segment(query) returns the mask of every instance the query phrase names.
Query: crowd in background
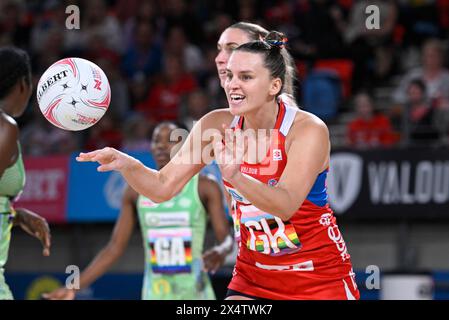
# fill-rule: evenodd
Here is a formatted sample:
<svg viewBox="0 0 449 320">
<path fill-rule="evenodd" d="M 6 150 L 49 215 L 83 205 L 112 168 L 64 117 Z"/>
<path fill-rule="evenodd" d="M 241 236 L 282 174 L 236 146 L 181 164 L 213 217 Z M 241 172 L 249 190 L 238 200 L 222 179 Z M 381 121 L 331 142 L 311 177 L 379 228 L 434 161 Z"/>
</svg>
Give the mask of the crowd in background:
<svg viewBox="0 0 449 320">
<path fill-rule="evenodd" d="M 336 100 L 335 112 L 327 113 L 322 117 L 330 126 L 339 125 L 345 128 L 344 146 L 360 148 L 393 147 L 420 145 L 449 146 L 449 141 L 449 46 L 449 0 L 379 0 L 375 1 L 355 0 L 214 0 L 87 0 L 83 1 L 31 0 L 1 0 L 0 5 L 0 46 L 13 45 L 26 49 L 32 58 L 34 86 L 48 66 L 64 57 L 73 56 L 86 58 L 99 65 L 107 75 L 112 89 L 112 100 L 109 110 L 99 123 L 85 131 L 73 133 L 53 127 L 41 114 L 34 96 L 24 117 L 19 120 L 22 127 L 22 148 L 26 155 L 65 154 L 82 149 L 87 150 L 110 146 L 130 151 L 148 151 L 151 142 L 149 138 L 154 125 L 163 120 L 177 120 L 190 129 L 194 121 L 212 109 L 226 107 L 226 99 L 220 86 L 214 60 L 217 53 L 216 43 L 222 31 L 236 21 L 256 22 L 268 29 L 283 31 L 288 37 L 288 47 L 298 65 L 298 76 L 296 96 L 300 106 L 314 113 L 313 107 L 302 103 L 308 91 L 303 90 L 303 84 L 320 85 L 310 81 L 325 64 L 336 66 L 338 85 L 342 87 L 342 100 Z M 73 4 L 80 8 L 80 30 L 67 30 L 66 25 L 66 7 Z M 372 3 L 380 8 L 380 29 L 367 29 L 365 8 Z M 381 89 L 386 90 L 387 98 L 380 96 Z"/>
</svg>

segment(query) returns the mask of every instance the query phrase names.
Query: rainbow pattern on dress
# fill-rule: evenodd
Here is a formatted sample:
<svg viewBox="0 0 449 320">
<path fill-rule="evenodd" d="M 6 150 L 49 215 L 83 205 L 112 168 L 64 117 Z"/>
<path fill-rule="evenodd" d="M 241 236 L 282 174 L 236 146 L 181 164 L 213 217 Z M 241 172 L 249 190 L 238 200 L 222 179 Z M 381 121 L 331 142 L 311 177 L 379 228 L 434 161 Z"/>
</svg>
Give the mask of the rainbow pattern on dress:
<svg viewBox="0 0 449 320">
<path fill-rule="evenodd" d="M 240 227 L 241 229 L 240 221 L 236 215 L 237 214 L 232 214 L 233 223 L 234 229 L 234 238 L 236 242 L 239 242 L 241 238 Z"/>
<path fill-rule="evenodd" d="M 191 246 L 192 242 L 192 230 L 189 228 L 163 228 L 159 229 L 148 230 L 148 242 L 150 250 L 150 264 L 151 268 L 154 273 L 172 274 L 183 273 L 190 273 L 192 268 L 192 250 Z M 178 260 L 174 263 L 172 263 L 173 260 L 170 254 L 171 247 L 174 243 L 176 237 L 178 244 L 181 239 L 183 247 L 182 247 L 184 259 L 181 261 Z M 157 261 L 158 256 L 156 251 L 157 246 L 156 241 L 162 241 L 165 243 L 169 243 L 170 247 L 165 249 L 165 250 L 169 251 L 164 253 L 164 255 L 169 255 L 171 260 L 169 261 Z M 181 249 L 179 247 L 176 252 Z"/>
<path fill-rule="evenodd" d="M 255 237 L 255 250 L 255 251 L 273 256 L 277 256 L 294 253 L 300 250 L 302 246 L 300 242 L 294 226 L 288 221 L 284 221 L 284 236 L 290 240 L 294 247 L 289 246 L 283 238 L 277 236 L 277 247 L 280 251 L 272 249 L 271 243 L 267 243 L 266 239 L 268 237 L 264 230 L 258 230 L 255 228 L 250 228 Z M 265 223 L 268 225 L 271 235 L 275 235 L 279 228 L 278 223 L 273 215 L 269 214 L 258 209 L 254 206 L 249 206 L 247 207 L 240 207 L 242 214 L 240 218 L 241 222 L 247 229 L 251 227 L 244 225 L 249 222 L 255 222 L 259 224 Z M 251 235 L 247 240 L 246 244 L 248 249 L 253 250 L 251 247 Z M 247 231 L 251 234 L 249 230 Z"/>
<path fill-rule="evenodd" d="M 288 238 L 297 248 L 290 248 L 287 244 L 283 239 L 279 238 L 277 240 L 277 246 L 280 251 L 276 253 L 270 246 L 270 251 L 269 256 L 279 256 L 296 252 L 301 249 L 301 244 L 298 237 L 296 232 L 292 224 L 286 221 L 285 225 L 285 229 L 284 233 Z M 255 247 L 257 252 L 264 253 L 265 249 L 265 244 L 263 240 L 255 240 Z M 266 221 L 270 225 L 270 229 L 273 235 L 277 232 L 277 225 L 276 220 L 272 219 Z M 265 233 L 261 231 L 255 230 L 254 229 L 254 233 L 257 239 L 259 235 L 264 235 Z M 250 249 L 250 238 L 247 241 L 247 248 Z M 272 225 L 276 226 L 272 228 Z"/>
</svg>

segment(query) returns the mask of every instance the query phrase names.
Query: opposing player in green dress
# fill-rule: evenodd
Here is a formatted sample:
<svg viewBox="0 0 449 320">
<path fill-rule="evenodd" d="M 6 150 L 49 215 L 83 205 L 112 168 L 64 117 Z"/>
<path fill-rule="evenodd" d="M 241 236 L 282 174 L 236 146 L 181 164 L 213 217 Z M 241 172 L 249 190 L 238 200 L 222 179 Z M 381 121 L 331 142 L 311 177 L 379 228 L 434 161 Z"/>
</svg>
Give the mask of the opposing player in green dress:
<svg viewBox="0 0 449 320">
<path fill-rule="evenodd" d="M 26 209 L 13 207 L 14 200 L 24 188 L 25 182 L 25 171 L 19 143 L 19 128 L 13 117 L 20 117 L 25 110 L 32 92 L 30 60 L 26 52 L 16 48 L 0 48 L 0 300 L 13 299 L 12 294 L 4 279 L 4 267 L 7 261 L 12 227 L 17 225 L 40 240 L 44 246 L 43 255 L 47 257 L 50 253 L 50 231 L 46 220 L 38 215 Z"/>
<path fill-rule="evenodd" d="M 80 289 L 85 288 L 106 272 L 123 253 L 128 243 L 136 222 L 140 223 L 145 255 L 144 279 L 142 291 L 142 299 L 151 300 L 168 299 L 172 300 L 215 299 L 215 295 L 208 276 L 207 271 L 215 272 L 222 264 L 226 256 L 232 249 L 233 240 L 229 233 L 230 227 L 225 214 L 220 186 L 213 180 L 203 175 L 195 175 L 176 196 L 167 202 L 156 203 L 138 194 L 129 187 L 125 191 L 122 202 L 121 212 L 109 242 L 80 275 Z M 172 150 L 179 142 L 170 140 L 170 133 L 178 128 L 174 123 L 164 122 L 155 127 L 152 142 L 152 153 L 159 169 L 169 163 Z M 208 216 L 214 230 L 218 245 L 203 253 Z M 72 289 L 60 288 L 43 296 L 48 299 L 75 299 L 76 291 Z"/>
</svg>

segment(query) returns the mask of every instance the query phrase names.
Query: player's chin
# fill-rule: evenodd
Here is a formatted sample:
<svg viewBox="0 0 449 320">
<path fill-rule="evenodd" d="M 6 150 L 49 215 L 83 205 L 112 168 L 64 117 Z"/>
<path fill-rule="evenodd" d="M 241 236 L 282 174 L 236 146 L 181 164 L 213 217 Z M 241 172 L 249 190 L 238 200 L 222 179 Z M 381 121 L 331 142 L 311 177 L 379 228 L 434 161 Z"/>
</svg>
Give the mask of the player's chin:
<svg viewBox="0 0 449 320">
<path fill-rule="evenodd" d="M 240 105 L 230 104 L 229 107 L 230 113 L 235 116 L 243 115 L 245 113 L 246 109 L 244 106 Z"/>
<path fill-rule="evenodd" d="M 220 85 L 223 89 L 224 88 L 226 79 L 226 74 L 220 74 L 219 72 Z"/>
</svg>

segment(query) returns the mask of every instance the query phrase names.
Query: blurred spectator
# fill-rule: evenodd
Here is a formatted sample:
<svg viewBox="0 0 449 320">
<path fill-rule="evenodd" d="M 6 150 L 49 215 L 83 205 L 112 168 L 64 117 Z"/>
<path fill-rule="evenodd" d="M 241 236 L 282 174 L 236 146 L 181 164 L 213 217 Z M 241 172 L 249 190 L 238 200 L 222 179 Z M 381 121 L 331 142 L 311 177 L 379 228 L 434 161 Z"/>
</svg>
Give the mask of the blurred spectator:
<svg viewBox="0 0 449 320">
<path fill-rule="evenodd" d="M 194 6 L 193 6 L 184 0 L 166 0 L 161 2 L 161 3 L 166 24 L 166 30 L 168 30 L 174 26 L 180 26 L 185 33 L 190 42 L 198 45 L 202 42 L 203 38 L 203 32 L 202 27 L 193 11 Z"/>
<path fill-rule="evenodd" d="M 229 26 L 234 20 L 235 21 L 238 14 L 239 5 L 239 1 L 219 0 L 215 0 L 213 1 L 207 1 L 207 5 L 208 15 L 209 20 L 213 20 L 217 21 L 217 16 L 227 16 L 231 20 Z M 223 26 L 218 24 L 217 27 Z M 217 29 L 221 31 L 225 29 Z M 214 18 L 215 15 L 215 20 Z"/>
<path fill-rule="evenodd" d="M 434 2 L 442 2 L 441 0 L 433 1 L 399 1 L 400 15 L 400 22 L 405 31 L 404 36 L 404 46 L 421 46 L 426 39 L 431 38 L 439 37 L 440 33 L 438 6 Z"/>
<path fill-rule="evenodd" d="M 436 4 L 439 18 L 439 25 L 442 30 L 442 37 L 445 34 L 446 37 L 449 36 L 449 0 L 437 0 Z"/>
<path fill-rule="evenodd" d="M 123 132 L 124 130 L 124 139 L 122 147 L 123 151 L 143 151 L 148 152 L 151 147 L 151 143 L 150 134 L 151 128 L 145 118 L 140 114 L 134 114 L 125 122 Z"/>
<path fill-rule="evenodd" d="M 201 72 L 197 75 L 197 79 L 199 79 L 199 85 L 206 90 L 212 108 L 217 108 L 226 106 L 227 102 L 225 94 L 223 88 L 221 87 L 219 78 L 217 72 L 217 68 L 216 64 L 215 59 L 217 55 L 217 51 L 216 46 L 211 46 L 205 49 L 205 57 L 203 61 L 203 68 Z"/>
<path fill-rule="evenodd" d="M 434 104 L 438 108 L 449 108 L 449 71 L 444 68 L 444 51 L 442 43 L 436 39 L 431 39 L 425 43 L 422 49 L 422 66 L 410 71 L 403 76 L 398 87 L 395 91 L 393 97 L 395 102 L 399 104 L 404 104 L 407 99 L 407 90 L 410 83 L 413 79 L 422 79 L 426 85 L 428 97 L 431 99 L 431 103 Z"/>
<path fill-rule="evenodd" d="M 334 12 L 340 10 L 333 1 L 325 0 L 318 0 L 314 1 L 310 1 L 305 5 L 299 2 L 296 7 L 295 18 L 295 23 L 299 28 L 299 37 L 292 39 L 292 35 L 288 36 L 291 41 L 292 54 L 298 58 L 307 59 L 318 59 L 334 57 L 341 57 L 344 53 L 344 48 L 340 25 L 337 16 L 341 18 Z"/>
<path fill-rule="evenodd" d="M 50 154 L 67 155 L 80 149 L 79 136 L 74 132 L 68 131 L 61 129 L 52 126 L 49 135 L 49 139 L 44 142 L 51 145 Z"/>
<path fill-rule="evenodd" d="M 0 3 L 0 46 L 9 45 L 13 45 L 26 48 L 29 44 L 29 40 L 31 21 L 31 17 L 25 9 L 25 1 L 17 0 L 2 0 Z"/>
<path fill-rule="evenodd" d="M 227 14 L 222 13 L 218 13 L 209 21 L 204 23 L 204 32 L 208 43 L 211 43 L 215 45 L 221 34 L 226 28 L 230 26 L 233 22 L 232 18 Z"/>
<path fill-rule="evenodd" d="M 86 50 L 88 49 L 89 39 L 96 36 L 102 38 L 107 48 L 121 54 L 123 47 L 123 36 L 120 24 L 114 16 L 108 14 L 108 7 L 104 0 L 90 0 L 86 2 L 86 8 L 81 16 L 81 28 L 78 30 L 64 30 L 66 35 L 65 40 L 66 49 L 75 53 Z"/>
<path fill-rule="evenodd" d="M 182 59 L 177 56 L 167 56 L 165 60 L 165 66 L 163 75 L 161 80 L 156 83 L 151 89 L 147 101 L 143 104 L 138 105 L 140 109 L 135 110 L 145 114 L 152 123 L 159 122 L 165 120 L 177 120 L 182 96 L 191 92 L 196 89 L 197 85 L 195 80 L 192 74 L 185 72 L 182 63 Z"/>
<path fill-rule="evenodd" d="M 133 111 L 138 110 L 145 110 L 146 106 L 146 102 L 148 95 L 148 81 L 143 73 L 136 73 L 133 78 L 129 82 L 129 89 L 131 105 Z"/>
<path fill-rule="evenodd" d="M 269 7 L 265 11 L 265 15 L 267 22 L 271 25 L 280 25 L 287 22 L 292 22 L 294 14 L 294 10 L 292 10 L 294 6 L 291 1 L 281 0 L 271 2 Z M 300 3 L 296 5 L 300 7 Z"/>
<path fill-rule="evenodd" d="M 115 6 L 114 10 L 117 18 L 120 23 L 124 24 L 128 21 L 134 17 L 139 15 L 142 11 L 143 3 L 149 3 L 150 8 L 155 6 L 154 1 L 150 0 L 149 1 L 141 0 L 115 0 Z"/>
<path fill-rule="evenodd" d="M 144 72 L 147 77 L 153 76 L 160 71 L 162 62 L 162 52 L 161 47 L 154 37 L 153 28 L 149 22 L 140 22 L 136 29 L 135 37 L 133 43 L 127 50 L 122 61 L 123 70 L 128 78 L 132 79 L 137 72 Z"/>
<path fill-rule="evenodd" d="M 188 95 L 186 102 L 182 111 L 180 115 L 180 120 L 190 132 L 196 120 L 197 121 L 209 111 L 210 105 L 208 97 L 204 91 L 200 90 L 196 90 Z"/>
<path fill-rule="evenodd" d="M 159 36 L 164 26 L 164 21 L 160 14 L 158 7 L 154 0 L 144 0 L 140 1 L 139 5 L 134 15 L 130 16 L 124 23 L 123 26 L 124 44 L 127 49 L 133 44 L 134 39 L 134 35 L 140 23 L 150 23 L 153 29 L 153 37 L 159 41 Z M 120 1 L 119 2 L 125 3 L 119 6 L 125 6 L 127 1 L 128 0 Z"/>
<path fill-rule="evenodd" d="M 42 48 L 35 52 L 34 59 L 33 71 L 35 74 L 42 75 L 50 65 L 61 59 L 65 56 L 63 49 L 64 37 L 64 33 L 61 29 L 56 27 L 53 27 L 47 31 L 46 36 L 42 40 Z"/>
<path fill-rule="evenodd" d="M 396 138 L 393 132 L 389 119 L 383 114 L 379 112 L 376 113 L 370 96 L 365 93 L 359 93 L 354 97 L 355 102 L 356 118 L 349 123 L 347 129 L 347 138 L 348 142 L 351 147 L 361 148 L 384 147 L 392 145 L 395 142 Z"/>
<path fill-rule="evenodd" d="M 112 98 L 110 103 L 109 110 L 111 111 L 121 118 L 125 118 L 130 110 L 130 104 L 129 106 L 130 99 L 128 91 L 128 87 L 126 82 L 122 77 L 120 73 L 119 66 L 119 57 L 112 52 L 105 52 L 94 61 L 105 73 L 107 76 L 111 89 Z"/>
<path fill-rule="evenodd" d="M 184 30 L 178 26 L 174 26 L 169 30 L 164 47 L 164 53 L 167 55 L 173 55 L 177 56 L 182 57 L 185 67 L 186 71 L 195 73 L 201 71 L 203 64 L 203 58 L 200 49 L 196 46 L 188 42 L 185 35 Z"/>
<path fill-rule="evenodd" d="M 403 113 L 403 141 L 405 145 L 412 143 L 415 145 L 428 145 L 429 142 L 436 141 L 439 137 L 438 131 L 434 125 L 434 116 L 435 114 L 434 109 L 426 95 L 426 87 L 424 82 L 420 79 L 414 79 L 409 84 L 407 92 L 407 100 L 405 104 L 405 109 Z"/>
<path fill-rule="evenodd" d="M 240 0 L 239 2 L 238 15 L 237 20 L 240 21 L 250 21 L 254 23 L 258 23 L 261 22 L 256 20 L 263 15 L 261 13 L 257 11 L 261 7 L 256 5 L 256 1 L 252 0 Z"/>
<path fill-rule="evenodd" d="M 255 20 L 258 24 L 265 27 L 266 29 L 271 30 L 272 29 L 280 31 L 287 35 L 288 39 L 293 43 L 292 40 L 297 39 L 300 34 L 299 24 L 295 22 L 295 18 L 296 14 L 300 14 L 301 10 L 300 11 L 301 5 L 296 2 L 296 9 L 294 2 L 286 0 L 279 0 L 272 2 L 267 2 L 271 5 L 265 9 L 264 16 L 266 21 L 261 21 Z M 292 48 L 291 44 L 289 47 Z"/>
<path fill-rule="evenodd" d="M 57 51 L 62 52 L 64 48 L 65 27 L 65 23 L 67 16 L 64 4 L 59 2 L 49 2 L 44 8 L 41 14 L 36 16 L 34 24 L 31 31 L 31 38 L 30 45 L 35 54 L 41 54 L 49 50 L 48 46 L 57 47 Z M 59 34 L 60 40 L 53 42 L 55 34 Z M 54 47 L 51 51 L 56 51 Z"/>
<path fill-rule="evenodd" d="M 424 44 L 422 50 L 422 67 L 415 68 L 403 76 L 399 86 L 394 93 L 394 101 L 401 106 L 405 104 L 407 100 L 407 90 L 410 84 L 413 79 L 422 79 L 426 88 L 427 96 L 432 107 L 432 111 L 434 114 L 434 124 L 440 133 L 442 139 L 448 139 L 449 121 L 449 71 L 444 66 L 444 48 L 442 42 L 437 39 L 429 39 Z"/>
<path fill-rule="evenodd" d="M 80 148 L 78 137 L 75 133 L 57 128 L 50 124 L 41 113 L 36 100 L 33 104 L 32 111 L 32 119 L 24 128 L 21 135 L 21 144 L 24 155 L 35 156 L 42 156 L 60 154 L 69 154 L 79 149 Z"/>
<path fill-rule="evenodd" d="M 99 122 L 89 129 L 89 135 L 85 145 L 85 150 L 93 150 L 103 148 L 107 146 L 119 149 L 121 148 L 123 138 L 120 125 L 112 112 L 107 112 L 102 118 Z"/>
<path fill-rule="evenodd" d="M 393 37 L 398 15 L 396 5 L 393 0 L 378 0 L 372 1 L 366 0 L 356 1 L 350 12 L 349 20 L 344 33 L 346 43 L 350 46 L 350 54 L 355 66 L 353 81 L 353 86 L 355 90 L 365 87 L 372 86 L 374 80 L 383 81 L 387 80 L 393 71 Z M 367 15 L 365 11 L 368 5 L 376 5 L 379 9 L 380 14 L 379 29 L 367 29 L 366 24 Z"/>
<path fill-rule="evenodd" d="M 47 143 L 51 126 L 44 117 L 43 114 L 33 113 L 33 118 L 28 125 L 24 126 L 21 136 L 21 145 L 24 155 L 39 156 L 49 154 L 51 146 Z M 36 110 L 40 113 L 38 106 Z"/>
</svg>

